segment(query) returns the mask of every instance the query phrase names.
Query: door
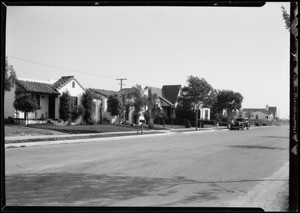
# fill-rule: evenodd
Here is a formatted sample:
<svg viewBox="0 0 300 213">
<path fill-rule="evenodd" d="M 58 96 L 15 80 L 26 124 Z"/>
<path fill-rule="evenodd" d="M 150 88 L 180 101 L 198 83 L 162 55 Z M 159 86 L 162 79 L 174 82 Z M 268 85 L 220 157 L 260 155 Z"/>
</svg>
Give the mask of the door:
<svg viewBox="0 0 300 213">
<path fill-rule="evenodd" d="M 55 119 L 55 96 L 49 96 L 49 118 L 54 119 Z"/>
</svg>

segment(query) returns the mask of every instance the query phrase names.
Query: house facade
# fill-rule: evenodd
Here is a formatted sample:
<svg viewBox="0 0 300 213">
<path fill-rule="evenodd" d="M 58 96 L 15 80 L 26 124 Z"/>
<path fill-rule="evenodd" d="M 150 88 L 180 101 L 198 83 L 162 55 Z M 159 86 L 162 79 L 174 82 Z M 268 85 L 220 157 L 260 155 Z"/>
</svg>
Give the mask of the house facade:
<svg viewBox="0 0 300 213">
<path fill-rule="evenodd" d="M 68 91 L 71 97 L 71 107 L 74 107 L 80 105 L 82 96 L 85 92 L 85 90 L 76 79 L 72 76 L 63 76 L 58 80 L 54 82 L 49 82 L 34 80 L 17 78 L 14 86 L 11 91 L 5 92 L 4 99 L 4 106 L 5 110 L 4 114 L 4 118 L 13 117 L 11 118 L 24 119 L 24 113 L 14 109 L 13 104 L 15 97 L 15 91 L 17 90 L 21 92 L 26 93 L 32 94 L 36 98 L 39 108 L 36 112 L 29 113 L 27 116 L 27 123 L 36 123 L 37 118 L 41 120 L 48 119 L 59 119 L 59 108 L 60 102 L 59 98 L 63 93 Z"/>
<path fill-rule="evenodd" d="M 242 111 L 242 116 L 251 119 L 258 119 L 262 120 L 271 121 L 275 120 L 277 117 L 277 107 L 269 107 L 267 104 L 265 108 L 244 108 Z"/>
<path fill-rule="evenodd" d="M 107 101 L 109 96 L 117 94 L 117 92 L 115 91 L 101 89 L 89 88 L 88 90 L 92 93 L 93 97 L 93 101 L 95 104 L 94 112 L 92 116 L 95 122 L 98 123 L 102 124 L 103 123 L 116 123 L 117 121 L 117 117 L 116 116 L 112 116 L 108 111 L 107 113 Z"/>
</svg>

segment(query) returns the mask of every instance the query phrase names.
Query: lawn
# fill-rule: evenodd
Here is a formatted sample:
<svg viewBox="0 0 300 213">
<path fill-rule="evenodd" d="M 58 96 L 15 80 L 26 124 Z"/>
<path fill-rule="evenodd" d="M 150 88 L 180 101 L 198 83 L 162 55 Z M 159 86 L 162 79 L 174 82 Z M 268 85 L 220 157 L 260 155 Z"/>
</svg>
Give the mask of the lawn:
<svg viewBox="0 0 300 213">
<path fill-rule="evenodd" d="M 5 136 L 28 136 L 47 135 L 64 135 L 65 133 L 46 129 L 41 129 L 33 128 L 23 125 L 4 125 L 4 128 Z"/>
<path fill-rule="evenodd" d="M 41 130 L 50 130 L 62 133 L 71 134 L 77 134 L 96 133 L 114 132 L 137 131 L 137 127 L 128 126 L 112 125 L 100 124 L 102 125 L 77 125 L 65 126 L 45 124 L 43 125 L 28 125 L 27 127 L 32 129 Z"/>
</svg>

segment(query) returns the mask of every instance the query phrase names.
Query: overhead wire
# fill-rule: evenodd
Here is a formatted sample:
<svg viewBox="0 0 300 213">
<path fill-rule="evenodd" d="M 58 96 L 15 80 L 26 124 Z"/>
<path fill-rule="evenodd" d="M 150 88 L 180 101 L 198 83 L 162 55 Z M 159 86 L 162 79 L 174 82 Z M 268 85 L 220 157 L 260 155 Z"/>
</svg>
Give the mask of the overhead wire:
<svg viewBox="0 0 300 213">
<path fill-rule="evenodd" d="M 63 70 L 71 72 L 83 74 L 93 76 L 108 78 L 116 79 L 118 77 L 113 76 L 103 75 L 92 73 L 84 72 L 76 70 L 65 68 L 57 66 L 46 64 L 30 60 L 19 57 L 14 56 L 10 55 L 8 55 L 8 57 L 19 60 L 24 61 L 28 63 L 36 64 L 39 65 L 43 66 L 60 70 Z M 127 79 L 130 81 L 135 83 L 136 84 L 151 86 L 146 84 L 132 79 Z"/>
</svg>

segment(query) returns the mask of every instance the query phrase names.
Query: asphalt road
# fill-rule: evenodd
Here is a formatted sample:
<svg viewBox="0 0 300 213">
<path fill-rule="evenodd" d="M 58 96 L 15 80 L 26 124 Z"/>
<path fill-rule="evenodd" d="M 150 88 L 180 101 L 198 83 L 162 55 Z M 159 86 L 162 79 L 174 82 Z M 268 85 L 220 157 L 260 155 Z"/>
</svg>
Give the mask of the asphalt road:
<svg viewBox="0 0 300 213">
<path fill-rule="evenodd" d="M 264 127 L 241 131 L 181 132 L 174 132 L 165 135 L 130 138 L 115 140 L 101 140 L 84 143 L 49 145 L 32 147 L 5 149 L 6 199 L 7 205 L 28 206 L 39 206 L 43 205 L 52 206 L 161 206 L 234 207 L 261 207 L 265 210 L 285 210 L 288 192 L 289 126 Z"/>
</svg>

